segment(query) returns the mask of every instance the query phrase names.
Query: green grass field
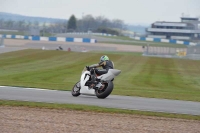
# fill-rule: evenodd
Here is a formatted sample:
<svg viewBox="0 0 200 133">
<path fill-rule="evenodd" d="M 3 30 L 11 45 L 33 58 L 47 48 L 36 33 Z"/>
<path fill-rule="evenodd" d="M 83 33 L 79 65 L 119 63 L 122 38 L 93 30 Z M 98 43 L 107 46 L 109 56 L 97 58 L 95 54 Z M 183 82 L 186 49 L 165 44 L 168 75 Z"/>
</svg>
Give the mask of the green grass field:
<svg viewBox="0 0 200 133">
<path fill-rule="evenodd" d="M 82 53 L 59 51 L 53 51 L 33 50 L 29 49 L 31 50 L 26 50 L 0 54 L 0 85 L 18 86 L 29 87 L 33 87 L 53 89 L 62 90 L 70 90 L 73 86 L 80 78 L 81 72 L 84 66 L 93 64 L 98 63 L 99 59 L 102 54 L 106 54 L 113 60 L 115 64 L 115 68 L 123 71 L 119 76 L 115 78 L 114 82 L 115 86 L 114 90 L 112 94 L 132 96 L 151 97 L 156 98 L 177 99 L 181 100 L 200 101 L 200 61 L 177 59 L 172 59 L 148 57 L 143 57 L 138 53 L 123 53 L 125 52 L 118 53 L 114 52 L 100 53 Z"/>
<path fill-rule="evenodd" d="M 0 34 L 13 35 L 24 35 L 24 32 L 19 32 L 7 31 L 0 31 Z"/>
</svg>

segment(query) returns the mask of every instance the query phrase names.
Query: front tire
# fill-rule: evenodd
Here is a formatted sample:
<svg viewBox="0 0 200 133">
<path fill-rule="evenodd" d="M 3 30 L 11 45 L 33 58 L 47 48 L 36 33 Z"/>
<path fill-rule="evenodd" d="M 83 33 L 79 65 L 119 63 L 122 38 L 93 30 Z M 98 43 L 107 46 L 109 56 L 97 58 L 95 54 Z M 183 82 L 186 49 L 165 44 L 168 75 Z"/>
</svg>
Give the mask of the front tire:
<svg viewBox="0 0 200 133">
<path fill-rule="evenodd" d="M 80 85 L 80 81 L 76 83 L 72 89 L 71 93 L 72 95 L 72 96 L 76 97 L 80 95 L 80 91 L 81 87 Z"/>
<path fill-rule="evenodd" d="M 95 93 L 97 97 L 101 99 L 105 99 L 106 97 L 110 95 L 114 87 L 114 85 L 112 81 L 111 81 L 107 83 L 102 83 L 104 84 L 104 88 L 101 90 L 102 89 L 95 90 Z"/>
</svg>

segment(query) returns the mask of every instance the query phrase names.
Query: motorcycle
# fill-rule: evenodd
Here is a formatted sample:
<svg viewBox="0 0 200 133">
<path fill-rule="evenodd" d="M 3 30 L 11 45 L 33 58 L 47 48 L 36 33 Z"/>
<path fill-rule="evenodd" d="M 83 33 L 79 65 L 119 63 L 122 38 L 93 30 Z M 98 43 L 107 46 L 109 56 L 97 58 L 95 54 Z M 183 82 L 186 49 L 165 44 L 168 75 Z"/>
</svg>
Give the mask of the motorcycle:
<svg viewBox="0 0 200 133">
<path fill-rule="evenodd" d="M 61 50 L 62 52 L 63 48 L 60 46 L 55 50 Z"/>
<path fill-rule="evenodd" d="M 115 69 L 109 69 L 107 73 L 106 74 L 98 75 L 95 73 L 94 72 L 96 79 L 96 84 L 91 89 L 91 84 L 94 82 L 91 82 L 91 70 L 87 65 L 83 70 L 81 76 L 80 81 L 77 82 L 73 87 L 71 92 L 72 96 L 76 97 L 82 94 L 84 95 L 88 95 L 95 96 L 101 99 L 103 99 L 109 96 L 113 90 L 114 86 L 113 82 L 115 77 L 119 75 L 121 72 L 121 70 Z"/>
</svg>

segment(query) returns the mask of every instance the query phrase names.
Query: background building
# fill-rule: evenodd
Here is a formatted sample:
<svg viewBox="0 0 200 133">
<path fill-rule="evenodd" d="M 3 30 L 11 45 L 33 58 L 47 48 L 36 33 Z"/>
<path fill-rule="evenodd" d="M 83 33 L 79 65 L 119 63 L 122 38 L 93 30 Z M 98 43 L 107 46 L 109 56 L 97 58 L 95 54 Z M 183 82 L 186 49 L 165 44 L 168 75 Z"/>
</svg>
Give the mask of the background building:
<svg viewBox="0 0 200 133">
<path fill-rule="evenodd" d="M 150 38 L 154 38 L 171 39 L 180 40 L 195 41 L 199 41 L 200 39 L 200 22 L 198 18 L 185 17 L 181 17 L 181 22 L 171 22 L 159 21 L 152 24 L 151 27 L 146 29 L 147 35 Z"/>
</svg>

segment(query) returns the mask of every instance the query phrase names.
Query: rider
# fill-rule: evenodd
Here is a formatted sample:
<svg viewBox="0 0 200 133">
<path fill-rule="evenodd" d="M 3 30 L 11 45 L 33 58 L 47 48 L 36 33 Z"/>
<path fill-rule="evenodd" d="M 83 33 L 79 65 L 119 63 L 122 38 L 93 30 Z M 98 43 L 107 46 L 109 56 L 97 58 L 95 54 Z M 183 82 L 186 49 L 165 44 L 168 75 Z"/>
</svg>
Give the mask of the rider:
<svg viewBox="0 0 200 133">
<path fill-rule="evenodd" d="M 100 75 L 105 74 L 107 73 L 109 69 L 114 69 L 114 64 L 110 59 L 109 61 L 109 57 L 107 55 L 103 55 L 102 57 L 101 55 L 100 62 L 97 64 L 96 64 L 89 66 L 89 69 L 91 73 L 91 81 L 94 83 L 90 86 L 91 88 L 95 86 L 96 82 L 94 81 L 96 81 L 96 77 L 95 74 Z M 97 67 L 101 67 L 104 69 L 97 69 Z"/>
</svg>

